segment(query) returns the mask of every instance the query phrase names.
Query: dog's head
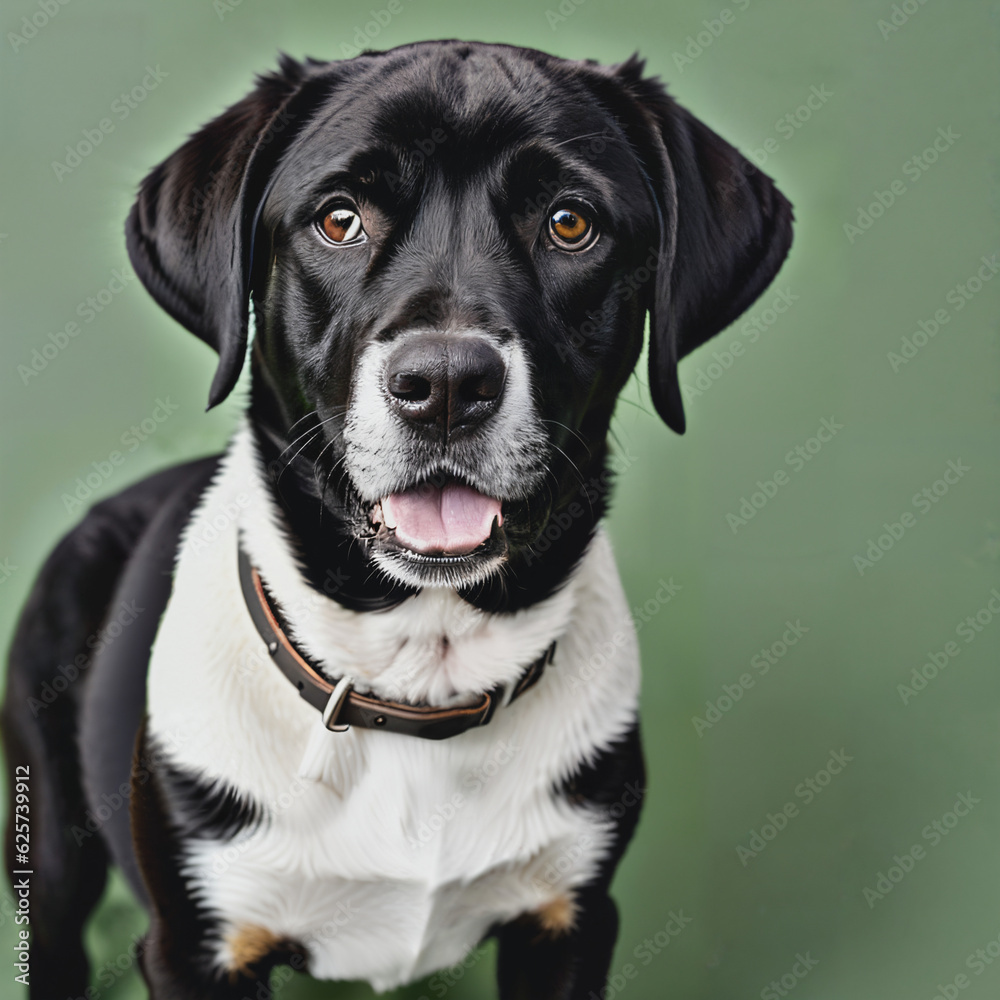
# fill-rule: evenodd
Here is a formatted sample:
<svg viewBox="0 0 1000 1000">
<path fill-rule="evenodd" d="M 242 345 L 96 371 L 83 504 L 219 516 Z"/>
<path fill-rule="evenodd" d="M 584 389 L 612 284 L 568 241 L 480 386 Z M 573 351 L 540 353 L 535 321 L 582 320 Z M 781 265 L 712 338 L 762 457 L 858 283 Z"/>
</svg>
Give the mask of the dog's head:
<svg viewBox="0 0 1000 1000">
<path fill-rule="evenodd" d="M 791 244 L 791 206 L 763 173 L 671 99 L 635 58 L 612 68 L 503 45 L 430 41 L 332 63 L 282 61 L 280 71 L 260 78 L 254 91 L 196 134 L 145 180 L 127 225 L 128 248 L 137 274 L 161 306 L 220 353 L 209 405 L 224 400 L 238 379 L 246 350 L 251 300 L 255 319 L 251 416 L 272 483 L 315 581 L 337 565 L 351 582 L 333 594 L 346 603 L 394 600 L 420 586 L 455 585 L 474 601 L 515 607 L 553 589 L 582 551 L 605 507 L 606 438 L 615 401 L 641 353 L 645 315 L 650 314 L 649 380 L 654 405 L 669 427 L 684 432 L 677 361 L 737 318 L 773 279 Z"/>
</svg>

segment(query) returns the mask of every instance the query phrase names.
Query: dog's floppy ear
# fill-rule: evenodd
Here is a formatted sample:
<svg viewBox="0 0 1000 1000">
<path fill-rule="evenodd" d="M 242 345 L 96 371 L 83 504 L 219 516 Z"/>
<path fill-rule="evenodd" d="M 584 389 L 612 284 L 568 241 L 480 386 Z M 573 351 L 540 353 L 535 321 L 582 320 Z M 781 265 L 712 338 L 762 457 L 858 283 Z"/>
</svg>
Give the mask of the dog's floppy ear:
<svg viewBox="0 0 1000 1000">
<path fill-rule="evenodd" d="M 739 152 L 673 100 L 658 80 L 642 78 L 644 63 L 635 57 L 613 69 L 640 107 L 649 125 L 644 146 L 654 162 L 646 164 L 661 216 L 661 238 L 655 285 L 649 298 L 650 320 L 649 378 L 653 402 L 660 416 L 675 432 L 684 433 L 685 421 L 677 369 L 678 360 L 726 327 L 756 300 L 776 275 L 791 245 L 793 208 L 769 178 Z"/>
<path fill-rule="evenodd" d="M 248 328 L 252 245 L 256 219 L 272 173 L 282 152 L 303 124 L 309 101 L 301 99 L 310 68 L 282 55 L 279 72 L 260 76 L 254 91 L 205 126 L 145 178 L 126 224 L 126 243 L 134 271 L 152 296 L 171 316 L 219 352 L 219 363 L 210 389 L 209 408 L 225 399 L 238 380 L 245 354 Z"/>
</svg>

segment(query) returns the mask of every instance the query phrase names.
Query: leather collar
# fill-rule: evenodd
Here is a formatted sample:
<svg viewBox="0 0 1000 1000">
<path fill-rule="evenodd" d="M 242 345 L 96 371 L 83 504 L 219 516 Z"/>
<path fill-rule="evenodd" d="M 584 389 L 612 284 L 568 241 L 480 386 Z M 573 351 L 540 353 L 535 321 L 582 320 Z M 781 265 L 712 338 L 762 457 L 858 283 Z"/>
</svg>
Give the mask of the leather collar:
<svg viewBox="0 0 1000 1000">
<path fill-rule="evenodd" d="M 274 662 L 307 702 L 322 713 L 324 724 L 332 731 L 342 731 L 354 726 L 437 740 L 448 738 L 487 724 L 498 708 L 508 705 L 535 684 L 553 658 L 556 645 L 554 641 L 524 672 L 512 685 L 499 685 L 483 694 L 475 704 L 444 708 L 383 700 L 353 690 L 354 679 L 348 675 L 333 683 L 325 678 L 320 667 L 305 654 L 298 650 L 286 633 L 282 617 L 267 593 L 259 573 L 240 544 L 238 552 L 240 582 L 244 598 L 251 617 Z"/>
</svg>

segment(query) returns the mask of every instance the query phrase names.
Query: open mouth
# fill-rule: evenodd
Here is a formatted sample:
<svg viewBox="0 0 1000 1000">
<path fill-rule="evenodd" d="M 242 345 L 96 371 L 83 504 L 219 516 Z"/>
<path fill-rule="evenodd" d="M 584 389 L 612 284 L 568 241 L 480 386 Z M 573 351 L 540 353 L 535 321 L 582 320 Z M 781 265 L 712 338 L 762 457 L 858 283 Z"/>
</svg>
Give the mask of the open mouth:
<svg viewBox="0 0 1000 1000">
<path fill-rule="evenodd" d="M 378 541 L 395 549 L 434 561 L 460 559 L 482 550 L 494 553 L 506 547 L 503 531 L 503 516 L 501 500 L 486 495 L 458 479 L 450 478 L 440 482 L 424 482 L 400 492 L 390 494 L 374 505 L 369 516 Z"/>
</svg>

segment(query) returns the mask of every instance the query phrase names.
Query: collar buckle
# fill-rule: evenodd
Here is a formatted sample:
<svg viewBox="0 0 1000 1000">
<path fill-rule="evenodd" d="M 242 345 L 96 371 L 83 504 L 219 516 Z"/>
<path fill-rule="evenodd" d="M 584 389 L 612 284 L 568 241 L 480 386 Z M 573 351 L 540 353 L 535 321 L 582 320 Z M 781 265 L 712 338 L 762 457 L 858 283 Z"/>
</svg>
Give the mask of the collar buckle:
<svg viewBox="0 0 1000 1000">
<path fill-rule="evenodd" d="M 322 713 L 323 724 L 330 732 L 344 732 L 350 729 L 350 724 L 338 724 L 337 720 L 354 684 L 354 676 L 346 675 L 339 680 L 331 693 Z"/>
</svg>

